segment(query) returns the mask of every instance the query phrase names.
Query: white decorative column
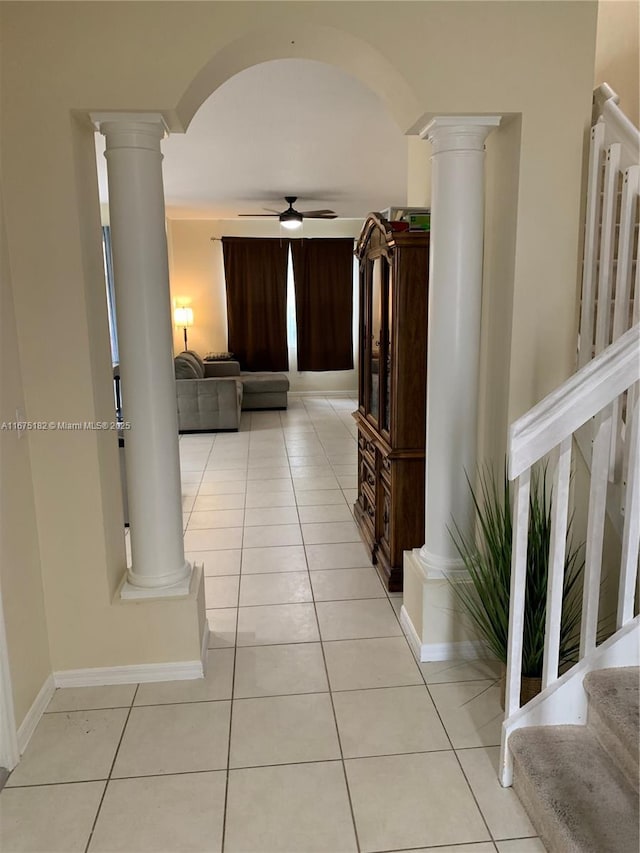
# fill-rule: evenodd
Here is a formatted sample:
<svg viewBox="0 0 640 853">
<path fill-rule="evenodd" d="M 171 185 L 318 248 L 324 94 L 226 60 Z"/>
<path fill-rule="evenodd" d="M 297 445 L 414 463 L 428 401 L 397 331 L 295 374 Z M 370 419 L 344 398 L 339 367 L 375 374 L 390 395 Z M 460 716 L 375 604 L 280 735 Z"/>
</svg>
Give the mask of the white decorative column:
<svg viewBox="0 0 640 853">
<path fill-rule="evenodd" d="M 124 418 L 131 426 L 125 433 L 126 470 L 129 507 L 132 565 L 121 593 L 124 599 L 188 593 L 192 568 L 184 555 L 177 417 L 164 200 L 160 142 L 167 130 L 160 114 L 100 114 L 92 117 L 106 141 L 110 220 Z"/>
<path fill-rule="evenodd" d="M 433 118 L 420 134 L 432 144 L 432 178 L 429 321 L 428 340 L 425 514 L 425 545 L 405 560 L 405 608 L 421 641 L 423 659 L 442 659 L 472 652 L 472 640 L 455 622 L 448 577 L 462 575 L 465 571 L 450 535 L 454 520 L 465 535 L 472 535 L 474 514 L 466 473 L 473 484 L 476 470 L 478 379 L 480 343 L 484 229 L 484 144 L 487 136 L 500 122 L 500 116 L 446 116 Z M 413 583 L 415 600 L 411 602 L 412 575 L 420 575 L 420 584 Z M 438 600 L 432 613 L 429 609 L 431 592 Z M 415 612 L 420 603 L 422 613 L 408 613 L 411 607 Z M 427 582 L 437 580 L 431 591 Z"/>
</svg>

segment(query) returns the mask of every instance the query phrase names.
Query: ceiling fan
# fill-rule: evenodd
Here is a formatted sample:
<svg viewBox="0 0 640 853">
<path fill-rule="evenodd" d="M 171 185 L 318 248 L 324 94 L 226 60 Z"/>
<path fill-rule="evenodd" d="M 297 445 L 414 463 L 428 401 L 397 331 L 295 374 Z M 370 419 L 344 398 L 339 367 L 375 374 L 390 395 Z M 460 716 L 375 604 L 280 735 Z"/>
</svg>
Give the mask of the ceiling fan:
<svg viewBox="0 0 640 853">
<path fill-rule="evenodd" d="M 280 222 L 284 227 L 292 230 L 301 226 L 304 219 L 334 219 L 338 217 L 334 211 L 326 209 L 321 210 L 301 211 L 297 211 L 293 206 L 298 197 L 288 196 L 285 199 L 289 206 L 286 210 L 282 212 L 267 208 L 264 208 L 272 212 L 264 214 L 239 214 L 239 216 L 246 216 L 254 218 L 261 217 L 278 217 Z"/>
</svg>

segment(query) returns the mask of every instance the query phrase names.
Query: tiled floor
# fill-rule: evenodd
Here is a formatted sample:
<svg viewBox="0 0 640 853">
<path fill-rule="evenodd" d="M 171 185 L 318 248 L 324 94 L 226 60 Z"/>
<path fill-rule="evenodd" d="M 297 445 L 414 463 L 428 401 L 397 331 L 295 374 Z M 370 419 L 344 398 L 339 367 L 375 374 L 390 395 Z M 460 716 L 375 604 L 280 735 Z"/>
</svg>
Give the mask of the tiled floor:
<svg viewBox="0 0 640 853">
<path fill-rule="evenodd" d="M 210 638 L 208 671 L 204 681 L 58 690 L 20 763 L 0 797 L 0 848 L 3 853 L 73 851 L 276 853 L 431 850 L 447 853 L 539 853 L 544 850 L 512 791 L 500 789 L 496 774 L 501 719 L 495 667 L 485 662 L 416 664 L 397 620 L 402 596 L 388 596 L 370 564 L 350 514 L 356 487 L 354 400 L 292 397 L 288 411 L 244 414 L 240 433 L 181 437 L 186 549 L 190 559 L 204 562 Z"/>
</svg>

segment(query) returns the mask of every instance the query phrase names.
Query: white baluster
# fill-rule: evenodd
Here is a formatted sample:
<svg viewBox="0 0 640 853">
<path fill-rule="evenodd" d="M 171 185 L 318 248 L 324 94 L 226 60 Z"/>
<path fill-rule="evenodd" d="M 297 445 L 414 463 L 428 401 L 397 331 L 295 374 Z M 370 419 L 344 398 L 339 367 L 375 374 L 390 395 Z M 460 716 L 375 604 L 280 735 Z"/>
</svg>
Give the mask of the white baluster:
<svg viewBox="0 0 640 853">
<path fill-rule="evenodd" d="M 628 461 L 625 506 L 625 516 L 622 545 L 621 568 L 616 628 L 619 629 L 634 617 L 634 600 L 640 541 L 640 416 L 640 403 L 636 403 L 633 412 L 627 414 L 627 433 Z"/>
<path fill-rule="evenodd" d="M 568 436 L 558 447 L 553 486 L 553 507 L 547 588 L 545 640 L 542 681 L 543 690 L 558 677 L 560 639 L 562 616 L 563 591 L 570 478 L 572 436 Z"/>
<path fill-rule="evenodd" d="M 595 276 L 598 242 L 598 219 L 602 172 L 602 153 L 604 149 L 605 122 L 599 122 L 591 130 L 591 137 L 588 173 L 588 185 L 583 266 L 583 278 L 580 332 L 579 366 L 583 366 L 592 358 L 593 352 L 595 304 Z"/>
<path fill-rule="evenodd" d="M 595 349 L 596 355 L 604 349 L 610 342 L 612 276 L 618 179 L 621 150 L 621 143 L 614 143 L 608 147 L 605 167 L 602 224 L 600 247 Z"/>
<path fill-rule="evenodd" d="M 527 564 L 530 482 L 531 469 L 527 468 L 516 480 L 516 495 L 513 513 L 513 537 L 510 588 L 509 636 L 505 692 L 505 713 L 508 718 L 520 707 L 520 689 L 521 679 Z"/>
<path fill-rule="evenodd" d="M 596 434 L 594 442 L 591 472 L 584 577 L 584 583 L 580 646 L 580 660 L 594 648 L 596 643 L 599 604 L 601 569 L 607 494 L 612 422 L 612 407 L 610 403 L 596 418 Z"/>
</svg>

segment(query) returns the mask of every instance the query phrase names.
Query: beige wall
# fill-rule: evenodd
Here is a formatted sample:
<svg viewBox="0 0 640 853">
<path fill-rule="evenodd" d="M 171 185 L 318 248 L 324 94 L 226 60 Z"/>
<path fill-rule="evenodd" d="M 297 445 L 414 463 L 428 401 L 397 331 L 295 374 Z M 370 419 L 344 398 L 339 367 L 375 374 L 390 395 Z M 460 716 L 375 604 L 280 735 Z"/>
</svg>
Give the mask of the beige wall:
<svg viewBox="0 0 640 853">
<path fill-rule="evenodd" d="M 227 323 L 223 257 L 220 236 L 279 237 L 281 230 L 278 222 L 191 220 L 174 219 L 168 221 L 168 231 L 171 291 L 172 302 L 190 304 L 194 311 L 194 326 L 188 330 L 188 346 L 203 355 L 210 351 L 227 351 Z M 292 392 L 328 393 L 333 391 L 342 393 L 351 392 L 357 395 L 357 368 L 348 371 L 302 372 L 290 370 L 287 374 Z M 358 237 L 362 224 L 361 220 L 339 220 L 324 222 L 304 222 L 304 237 Z M 174 328 L 174 352 L 184 349 L 183 330 Z M 357 319 L 357 303 L 353 314 Z M 357 331 L 353 341 L 357 346 Z"/>
<path fill-rule="evenodd" d="M 487 199 L 497 221 L 515 210 L 514 237 L 492 247 L 496 291 L 512 293 L 511 335 L 507 387 L 499 394 L 511 417 L 522 413 L 572 371 L 574 360 L 578 217 L 583 137 L 589 116 L 594 62 L 596 4 L 591 2 L 480 2 L 290 2 L 0 3 L 3 44 L 0 73 L 7 240 L 12 263 L 17 333 L 27 415 L 30 419 L 81 420 L 111 419 L 106 310 L 99 270 L 99 211 L 94 172 L 88 165 L 94 142 L 85 119 L 89 110 L 162 110 L 173 130 L 181 130 L 214 87 L 243 66 L 274 58 L 300 56 L 333 62 L 369 84 L 390 107 L 404 131 L 430 113 L 506 113 L 522 115 L 516 200 L 514 179 L 505 181 L 509 197 Z M 197 616 L 169 603 L 126 608 L 110 603 L 115 580 L 123 571 L 116 447 L 111 435 L 42 433 L 31 444 L 32 477 L 53 669 L 195 657 Z"/>
<path fill-rule="evenodd" d="M 640 61 L 639 50 L 640 28 L 640 3 L 636 0 L 599 0 L 598 13 L 594 85 L 608 83 L 620 97 L 620 106 L 638 128 L 640 120 Z"/>
<path fill-rule="evenodd" d="M 33 490 L 30 454 L 31 435 L 3 429 L 0 433 L 0 584 L 2 591 L 16 726 L 21 724 L 51 670 Z M 1 191 L 0 192 L 0 333 L 1 337 L 0 386 L 0 423 L 16 422 L 16 412 L 24 413 L 21 368 L 17 345 L 10 265 L 7 249 Z"/>
</svg>

